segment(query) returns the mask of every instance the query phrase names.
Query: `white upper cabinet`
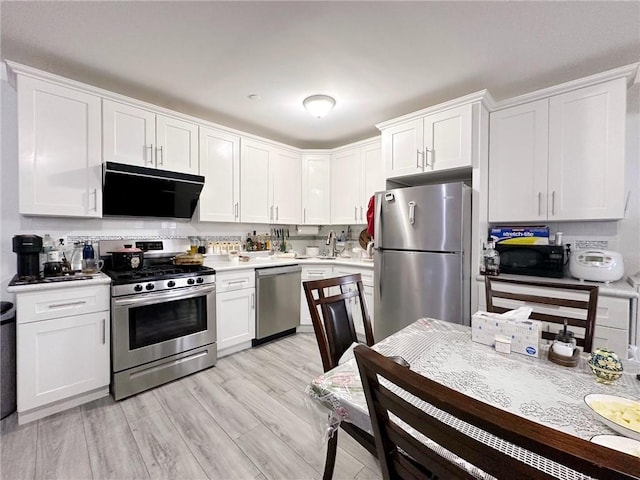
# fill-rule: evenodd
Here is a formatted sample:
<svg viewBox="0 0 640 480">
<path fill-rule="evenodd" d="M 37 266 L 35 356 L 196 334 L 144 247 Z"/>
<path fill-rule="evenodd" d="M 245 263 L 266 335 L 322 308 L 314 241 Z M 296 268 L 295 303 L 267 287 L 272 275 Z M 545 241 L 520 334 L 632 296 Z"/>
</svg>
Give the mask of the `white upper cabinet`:
<svg viewBox="0 0 640 480">
<path fill-rule="evenodd" d="M 241 143 L 241 197 L 240 218 L 241 222 L 292 224 L 298 224 L 301 220 L 301 159 L 298 153 L 280 148 L 273 145 L 250 139 L 242 138 Z"/>
<path fill-rule="evenodd" d="M 366 223 L 366 211 L 370 198 L 375 192 L 386 190 L 384 171 L 382 160 L 381 143 L 379 139 L 368 145 L 361 147 L 361 165 L 360 188 L 360 204 L 364 210 L 360 223 Z"/>
<path fill-rule="evenodd" d="M 200 174 L 205 177 L 205 183 L 199 199 L 198 209 L 199 221 L 238 222 L 240 219 L 240 137 L 222 131 L 204 127 L 200 127 L 199 143 L 200 151 Z"/>
<path fill-rule="evenodd" d="M 269 174 L 271 152 L 269 145 L 254 140 L 241 138 L 241 159 L 240 163 L 241 185 L 241 193 L 240 220 L 245 223 L 269 223 L 271 212 Z"/>
<path fill-rule="evenodd" d="M 489 208 L 489 221 L 523 221 L 546 220 L 547 216 L 546 206 L 548 143 L 548 100 L 544 99 L 491 113 L 490 118 Z"/>
<path fill-rule="evenodd" d="M 279 148 L 275 148 L 270 157 L 270 177 L 272 193 L 271 208 L 271 222 L 281 224 L 297 224 L 301 223 L 301 203 L 302 199 L 301 192 L 301 155 L 295 152 Z"/>
<path fill-rule="evenodd" d="M 578 89 L 539 100 L 493 112 L 490 119 L 489 196 L 489 222 L 506 222 L 552 220 L 558 221 L 616 219 L 622 218 L 624 213 L 624 158 L 626 99 L 626 85 L 624 77 Z"/>
<path fill-rule="evenodd" d="M 376 138 L 374 141 L 365 143 L 358 146 L 337 150 L 332 154 L 330 171 L 331 185 L 331 224 L 343 225 L 348 224 L 366 224 L 366 213 L 369 199 L 376 191 L 385 190 L 384 169 L 382 162 L 380 140 Z"/>
<path fill-rule="evenodd" d="M 359 223 L 359 209 L 361 206 L 361 199 L 359 185 L 361 174 L 360 148 L 356 147 L 341 151 L 332 154 L 330 171 L 331 179 L 331 223 L 343 225 L 348 224 L 355 224 Z"/>
<path fill-rule="evenodd" d="M 18 106 L 19 154 L 19 213 L 26 215 L 41 215 L 87 217 L 102 217 L 101 136 L 100 97 L 74 89 L 22 75 L 17 75 Z"/>
<path fill-rule="evenodd" d="M 473 104 L 469 102 L 460 105 L 445 107 L 439 112 L 435 107 L 423 115 L 411 115 L 411 119 L 386 122 L 378 126 L 382 132 L 382 153 L 384 161 L 386 178 L 398 177 L 426 172 L 439 171 L 473 166 L 472 148 L 473 118 Z"/>
<path fill-rule="evenodd" d="M 126 104 L 103 99 L 103 160 L 107 161 L 192 174 L 199 174 L 198 149 L 198 124 L 158 114 L 154 112 Z"/>
<path fill-rule="evenodd" d="M 302 224 L 314 224 L 319 225 L 326 224 L 330 224 L 330 209 L 331 205 L 330 184 L 330 169 L 331 155 L 322 153 L 320 154 L 302 154 Z"/>
<path fill-rule="evenodd" d="M 548 206 L 549 220 L 619 219 L 624 217 L 625 179 L 624 175 L 625 155 L 626 88 L 625 78 L 620 79 L 556 96 L 550 99 L 549 128 L 549 171 L 548 192 L 551 202 Z"/>
</svg>

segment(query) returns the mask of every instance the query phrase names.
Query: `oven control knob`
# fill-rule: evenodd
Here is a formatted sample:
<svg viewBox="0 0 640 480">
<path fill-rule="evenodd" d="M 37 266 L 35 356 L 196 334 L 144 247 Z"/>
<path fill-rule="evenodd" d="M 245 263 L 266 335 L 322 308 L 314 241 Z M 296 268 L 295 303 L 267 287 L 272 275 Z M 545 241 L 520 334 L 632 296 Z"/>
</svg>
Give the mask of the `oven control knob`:
<svg viewBox="0 0 640 480">
<path fill-rule="evenodd" d="M 193 278 L 189 278 L 187 281 L 188 284 L 191 285 L 195 284 L 195 280 Z"/>
<path fill-rule="evenodd" d="M 134 286 L 134 291 L 138 292 L 143 290 L 143 289 L 142 285 L 139 284 Z"/>
<path fill-rule="evenodd" d="M 147 289 L 145 290 L 153 290 L 154 288 L 154 284 L 150 283 L 148 284 L 147 284 L 145 288 Z"/>
<path fill-rule="evenodd" d="M 204 281 L 204 279 L 200 277 L 199 278 L 198 277 L 196 281 L 198 284 L 202 284 Z"/>
<path fill-rule="evenodd" d="M 175 281 L 171 280 L 167 282 L 167 286 L 170 287 L 174 287 L 175 285 Z"/>
</svg>

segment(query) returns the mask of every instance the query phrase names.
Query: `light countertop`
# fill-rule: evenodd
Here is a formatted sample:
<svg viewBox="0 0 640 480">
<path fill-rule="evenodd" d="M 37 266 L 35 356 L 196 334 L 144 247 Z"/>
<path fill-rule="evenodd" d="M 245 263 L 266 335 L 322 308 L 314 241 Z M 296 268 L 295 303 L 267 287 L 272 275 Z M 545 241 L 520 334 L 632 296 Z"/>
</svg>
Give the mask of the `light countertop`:
<svg viewBox="0 0 640 480">
<path fill-rule="evenodd" d="M 214 268 L 217 272 L 221 272 L 247 269 L 266 268 L 275 266 L 298 265 L 304 266 L 315 265 L 335 266 L 335 265 L 356 267 L 357 268 L 366 268 L 373 269 L 373 261 L 354 260 L 338 257 L 334 259 L 306 258 L 292 258 L 272 256 L 260 256 L 253 257 L 247 262 L 237 261 L 239 260 L 230 261 L 221 259 L 205 258 L 204 265 Z"/>
<path fill-rule="evenodd" d="M 637 299 L 639 296 L 638 292 L 629 284 L 625 278 L 615 282 L 608 283 L 600 282 L 582 281 L 572 277 L 554 278 L 507 274 L 500 274 L 500 278 L 536 282 L 547 282 L 573 284 L 594 285 L 599 286 L 599 294 L 604 296 L 633 299 Z M 484 275 L 477 275 L 476 280 L 484 282 Z"/>
<path fill-rule="evenodd" d="M 20 293 L 68 288 L 77 288 L 85 286 L 108 285 L 111 283 L 111 278 L 103 273 L 98 273 L 87 279 L 77 280 L 56 281 L 49 283 L 36 283 L 23 285 L 7 286 L 7 292 L 12 293 Z"/>
</svg>

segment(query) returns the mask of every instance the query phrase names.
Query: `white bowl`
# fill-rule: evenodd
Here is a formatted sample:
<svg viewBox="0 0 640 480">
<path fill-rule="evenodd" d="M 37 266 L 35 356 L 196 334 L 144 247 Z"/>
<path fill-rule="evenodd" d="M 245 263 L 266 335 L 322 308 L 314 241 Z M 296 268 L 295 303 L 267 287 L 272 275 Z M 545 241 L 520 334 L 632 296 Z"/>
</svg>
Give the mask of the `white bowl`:
<svg viewBox="0 0 640 480">
<path fill-rule="evenodd" d="M 613 430 L 627 437 L 640 441 L 640 431 L 633 430 L 615 422 L 607 418 L 596 410 L 593 406 L 594 402 L 599 402 L 615 404 L 622 404 L 626 406 L 640 408 L 640 402 L 617 396 L 602 394 L 589 394 L 584 397 L 585 403 L 596 416 L 602 422 Z"/>
<path fill-rule="evenodd" d="M 640 457 L 640 441 L 616 435 L 596 435 L 589 440 L 593 443 L 607 447 L 633 456 Z"/>
</svg>

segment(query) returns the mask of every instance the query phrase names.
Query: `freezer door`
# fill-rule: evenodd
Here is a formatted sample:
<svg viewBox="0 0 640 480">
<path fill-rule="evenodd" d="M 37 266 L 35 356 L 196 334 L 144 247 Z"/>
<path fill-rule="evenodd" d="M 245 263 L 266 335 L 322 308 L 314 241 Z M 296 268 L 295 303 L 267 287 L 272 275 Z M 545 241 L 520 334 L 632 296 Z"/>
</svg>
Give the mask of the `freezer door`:
<svg viewBox="0 0 640 480">
<path fill-rule="evenodd" d="M 388 251 L 378 251 L 374 268 L 375 275 L 374 308 L 374 330 L 375 340 L 379 341 L 396 332 L 420 318 L 427 317 L 469 325 L 470 321 L 470 289 L 469 280 L 463 277 L 463 255 L 457 254 Z"/>
<path fill-rule="evenodd" d="M 462 183 L 450 183 L 446 184 L 429 185 L 391 190 L 377 194 L 376 201 L 376 248 L 381 249 L 394 249 L 424 251 L 436 251 L 457 252 L 464 251 L 464 243 L 470 232 L 465 231 L 470 227 L 470 189 Z"/>
</svg>

